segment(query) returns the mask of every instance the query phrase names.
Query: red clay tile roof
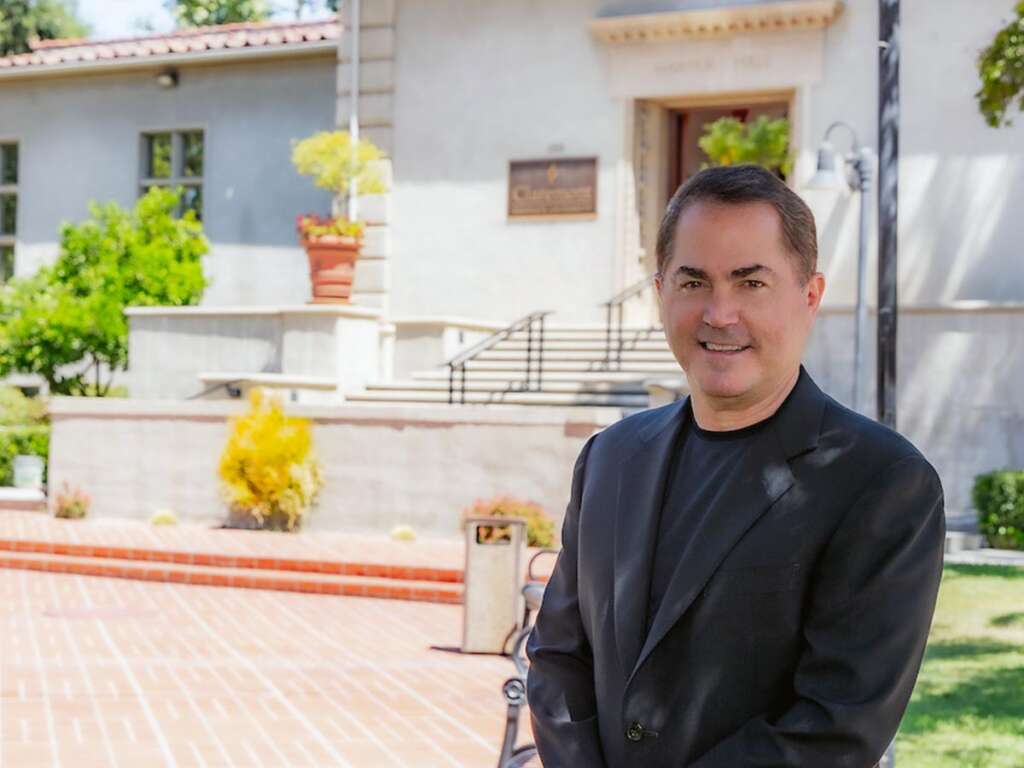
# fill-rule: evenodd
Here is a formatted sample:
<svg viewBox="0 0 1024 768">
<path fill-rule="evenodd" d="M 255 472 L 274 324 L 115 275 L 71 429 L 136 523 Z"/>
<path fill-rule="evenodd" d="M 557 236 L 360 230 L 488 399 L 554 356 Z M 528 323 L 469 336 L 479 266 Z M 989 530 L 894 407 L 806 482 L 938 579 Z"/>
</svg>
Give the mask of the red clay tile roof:
<svg viewBox="0 0 1024 768">
<path fill-rule="evenodd" d="M 340 34 L 340 24 L 334 19 L 300 22 L 293 21 L 277 22 L 241 23 L 182 30 L 165 34 L 105 40 L 71 39 L 36 41 L 29 53 L 0 57 L 0 70 L 18 68 L 81 64 L 122 59 L 134 60 L 169 55 L 195 53 L 225 49 L 277 48 L 297 44 L 336 40 Z"/>
</svg>

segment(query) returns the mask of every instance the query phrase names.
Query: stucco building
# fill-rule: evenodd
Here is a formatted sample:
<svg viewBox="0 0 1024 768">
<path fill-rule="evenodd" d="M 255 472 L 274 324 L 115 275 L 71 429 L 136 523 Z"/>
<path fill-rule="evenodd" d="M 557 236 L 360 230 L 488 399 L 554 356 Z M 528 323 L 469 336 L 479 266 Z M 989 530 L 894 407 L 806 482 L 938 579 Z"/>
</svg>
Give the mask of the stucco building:
<svg viewBox="0 0 1024 768">
<path fill-rule="evenodd" d="M 141 312 L 133 317 L 133 360 L 196 360 L 188 370 L 133 372 L 136 393 L 175 397 L 238 376 L 287 377 L 294 391 L 332 388 L 351 401 L 360 387 L 440 364 L 473 342 L 534 310 L 553 310 L 549 323 L 601 328 L 607 300 L 651 275 L 657 222 L 669 194 L 703 160 L 695 145 L 703 125 L 721 115 L 788 117 L 794 165 L 787 181 L 815 210 L 827 294 L 806 362 L 821 385 L 849 402 L 858 233 L 858 194 L 808 189 L 823 134 L 835 120 L 849 124 L 864 145 L 877 149 L 878 3 L 873 0 L 645 0 L 349 0 L 338 21 L 253 25 L 117 42 L 52 43 L 23 58 L 0 59 L 0 268 L 24 275 L 55 255 L 60 220 L 84 218 L 90 198 L 131 203 L 152 177 L 154 152 L 171 163 L 159 182 L 181 181 L 191 188 L 213 246 L 205 265 L 213 281 L 199 310 Z M 1016 213 L 1024 188 L 1024 126 L 989 129 L 976 108 L 976 56 L 1013 12 L 1008 0 L 903 0 L 900 30 L 901 110 L 899 178 L 900 428 L 925 449 L 944 475 L 952 510 L 966 511 L 975 472 L 1024 462 L 1024 281 L 1019 252 L 1024 222 Z M 391 191 L 359 204 L 372 225 L 357 270 L 354 297 L 358 316 L 314 317 L 302 308 L 309 292 L 306 263 L 293 232 L 296 213 L 328 209 L 330 201 L 290 167 L 290 141 L 326 128 L 350 126 L 355 108 L 359 129 L 388 152 Z M 644 328 L 657 320 L 651 291 L 640 290 L 623 305 L 627 323 Z M 361 322 L 358 376 L 336 329 Z M 873 354 L 868 354 L 865 407 L 873 403 Z M 873 303 L 875 242 L 867 245 Z M 335 340 L 331 356 L 318 353 L 327 337 Z M 836 133 L 837 150 L 848 150 L 848 136 Z"/>
</svg>

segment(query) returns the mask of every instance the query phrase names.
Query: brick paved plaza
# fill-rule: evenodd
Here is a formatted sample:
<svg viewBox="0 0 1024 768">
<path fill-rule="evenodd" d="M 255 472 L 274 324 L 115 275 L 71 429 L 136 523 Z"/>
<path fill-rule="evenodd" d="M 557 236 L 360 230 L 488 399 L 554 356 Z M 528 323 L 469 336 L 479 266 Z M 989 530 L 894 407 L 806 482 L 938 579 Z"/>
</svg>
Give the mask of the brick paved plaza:
<svg viewBox="0 0 1024 768">
<path fill-rule="evenodd" d="M 505 713 L 499 687 L 513 668 L 508 659 L 433 651 L 429 646 L 457 646 L 461 638 L 461 606 L 435 603 L 170 584 L 24 570 L 0 570 L 0 764 L 3 768 L 153 766 L 245 767 L 404 766 L 494 766 Z"/>
</svg>

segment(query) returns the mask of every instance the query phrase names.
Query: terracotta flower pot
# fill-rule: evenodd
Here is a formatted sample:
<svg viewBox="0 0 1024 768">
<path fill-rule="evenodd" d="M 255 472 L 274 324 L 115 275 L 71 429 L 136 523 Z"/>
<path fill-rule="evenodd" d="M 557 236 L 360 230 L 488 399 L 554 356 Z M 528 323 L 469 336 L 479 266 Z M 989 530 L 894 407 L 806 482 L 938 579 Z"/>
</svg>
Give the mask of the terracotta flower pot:
<svg viewBox="0 0 1024 768">
<path fill-rule="evenodd" d="M 309 262 L 312 287 L 312 298 L 310 303 L 349 303 L 350 299 L 356 262 L 359 256 L 361 244 L 356 238 L 328 235 L 312 240 L 303 240 L 303 246 L 306 251 Z"/>
</svg>

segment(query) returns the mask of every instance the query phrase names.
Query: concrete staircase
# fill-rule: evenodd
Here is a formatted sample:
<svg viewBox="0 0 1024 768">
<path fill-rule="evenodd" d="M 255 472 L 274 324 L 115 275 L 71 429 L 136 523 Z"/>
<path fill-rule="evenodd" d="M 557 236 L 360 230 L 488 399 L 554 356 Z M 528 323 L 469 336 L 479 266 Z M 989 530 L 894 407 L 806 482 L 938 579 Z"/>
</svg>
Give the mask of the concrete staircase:
<svg viewBox="0 0 1024 768">
<path fill-rule="evenodd" d="M 622 365 L 605 363 L 605 325 L 559 325 L 550 323 L 545 326 L 543 350 L 543 372 L 540 389 L 525 390 L 527 351 L 527 335 L 525 331 L 516 332 L 466 363 L 465 403 L 481 404 L 610 407 L 640 409 L 650 407 L 649 393 L 644 382 L 649 379 L 682 379 L 682 373 L 665 340 L 662 329 L 634 326 L 623 328 Z M 445 364 L 436 369 L 413 373 L 410 379 L 370 385 L 363 391 L 346 395 L 346 401 L 354 403 L 448 403 L 449 367 Z"/>
</svg>

